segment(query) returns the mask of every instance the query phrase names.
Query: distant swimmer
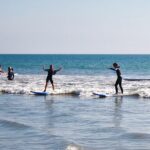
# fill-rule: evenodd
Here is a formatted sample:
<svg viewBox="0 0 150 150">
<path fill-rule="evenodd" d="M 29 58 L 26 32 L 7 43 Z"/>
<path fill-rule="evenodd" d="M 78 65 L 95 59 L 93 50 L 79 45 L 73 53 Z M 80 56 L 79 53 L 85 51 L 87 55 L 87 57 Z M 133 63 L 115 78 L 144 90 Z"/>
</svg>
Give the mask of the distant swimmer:
<svg viewBox="0 0 150 150">
<path fill-rule="evenodd" d="M 3 70 L 2 68 L 2 65 L 0 65 L 0 74 L 5 72 Z"/>
<path fill-rule="evenodd" d="M 113 68 L 109 68 L 109 69 L 116 71 L 117 77 L 117 79 L 115 85 L 116 94 L 118 94 L 118 84 L 120 87 L 120 89 L 123 95 L 122 81 L 121 73 L 120 68 L 120 67 L 117 63 L 113 63 Z"/>
<path fill-rule="evenodd" d="M 52 79 L 53 75 L 54 75 L 63 68 L 60 67 L 59 69 L 55 70 L 54 69 L 53 64 L 52 66 L 51 64 L 49 69 L 45 69 L 43 65 L 43 70 L 48 72 L 47 79 L 46 77 L 46 82 L 44 91 L 45 93 L 48 85 L 49 80 L 51 84 L 52 86 L 53 91 L 55 89 L 54 86 L 53 77 Z"/>
<path fill-rule="evenodd" d="M 8 67 L 8 77 L 7 75 L 8 80 L 14 80 L 14 72 L 12 67 Z"/>
</svg>

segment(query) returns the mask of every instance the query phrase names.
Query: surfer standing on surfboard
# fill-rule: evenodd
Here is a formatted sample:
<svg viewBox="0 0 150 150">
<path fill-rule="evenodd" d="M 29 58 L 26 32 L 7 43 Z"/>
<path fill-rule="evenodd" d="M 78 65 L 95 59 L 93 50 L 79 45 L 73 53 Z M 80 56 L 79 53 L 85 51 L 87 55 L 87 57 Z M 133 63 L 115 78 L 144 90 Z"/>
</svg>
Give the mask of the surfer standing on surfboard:
<svg viewBox="0 0 150 150">
<path fill-rule="evenodd" d="M 118 84 L 123 95 L 122 81 L 121 73 L 120 68 L 120 67 L 117 63 L 113 63 L 113 68 L 108 68 L 115 71 L 116 71 L 117 77 L 117 79 L 115 85 L 116 94 L 118 94 Z"/>
<path fill-rule="evenodd" d="M 52 80 L 53 75 L 54 75 L 63 68 L 60 67 L 59 69 L 55 70 L 54 69 L 53 64 L 52 66 L 51 64 L 49 69 L 45 69 L 43 65 L 43 70 L 48 72 L 47 79 L 46 77 L 46 82 L 44 91 L 45 93 L 48 85 L 49 80 L 52 86 L 53 91 L 54 90 L 54 86 L 53 79 Z"/>
</svg>

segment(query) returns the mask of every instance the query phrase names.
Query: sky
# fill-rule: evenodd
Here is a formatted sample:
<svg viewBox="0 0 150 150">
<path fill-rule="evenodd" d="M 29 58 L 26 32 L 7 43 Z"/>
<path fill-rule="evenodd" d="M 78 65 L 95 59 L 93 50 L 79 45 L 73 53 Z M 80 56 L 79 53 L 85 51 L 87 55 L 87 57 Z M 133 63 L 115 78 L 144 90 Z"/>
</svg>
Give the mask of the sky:
<svg viewBox="0 0 150 150">
<path fill-rule="evenodd" d="M 150 54 L 150 0 L 0 0 L 0 54 L 7 54 L 11 53 L 18 54 L 89 54 Z"/>
</svg>

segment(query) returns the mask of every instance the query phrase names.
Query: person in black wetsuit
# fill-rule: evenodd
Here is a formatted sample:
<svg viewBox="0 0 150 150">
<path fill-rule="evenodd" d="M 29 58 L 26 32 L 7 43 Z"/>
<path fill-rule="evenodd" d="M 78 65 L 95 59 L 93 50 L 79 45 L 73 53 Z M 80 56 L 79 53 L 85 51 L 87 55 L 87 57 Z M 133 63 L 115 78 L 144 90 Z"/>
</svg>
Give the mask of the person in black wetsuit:
<svg viewBox="0 0 150 150">
<path fill-rule="evenodd" d="M 8 67 L 8 77 L 7 75 L 8 80 L 14 80 L 14 75 L 13 68 L 12 67 Z"/>
<path fill-rule="evenodd" d="M 117 79 L 115 85 L 116 94 L 118 94 L 118 84 L 120 87 L 120 89 L 123 95 L 122 81 L 121 72 L 119 68 L 121 67 L 116 63 L 113 63 L 113 68 L 108 68 L 115 71 L 116 71 L 117 77 Z"/>
<path fill-rule="evenodd" d="M 49 69 L 45 69 L 43 65 L 43 70 L 48 72 L 47 79 L 46 77 L 46 82 L 44 92 L 46 91 L 49 80 L 51 82 L 52 88 L 54 91 L 54 87 L 53 78 L 52 80 L 53 75 L 54 75 L 59 71 L 62 69 L 60 68 L 56 70 L 54 70 L 53 65 L 52 66 L 51 64 Z"/>
</svg>

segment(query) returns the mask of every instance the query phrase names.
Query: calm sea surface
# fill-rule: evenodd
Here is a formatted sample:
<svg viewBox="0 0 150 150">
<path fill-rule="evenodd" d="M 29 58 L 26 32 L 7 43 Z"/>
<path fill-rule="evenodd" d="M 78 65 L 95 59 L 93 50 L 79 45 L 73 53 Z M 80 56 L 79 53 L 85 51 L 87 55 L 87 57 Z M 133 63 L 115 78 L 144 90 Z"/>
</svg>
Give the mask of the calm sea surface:
<svg viewBox="0 0 150 150">
<path fill-rule="evenodd" d="M 0 62 L 7 71 L 7 66 L 13 66 L 16 72 L 20 74 L 36 74 L 40 72 L 41 72 L 43 64 L 45 67 L 49 67 L 50 64 L 54 64 L 57 67 L 62 66 L 64 70 L 61 74 L 74 74 L 79 75 L 83 74 L 86 75 L 88 74 L 93 75 L 109 73 L 110 72 L 106 69 L 111 66 L 113 62 L 117 62 L 121 67 L 124 75 L 135 76 L 141 75 L 145 75 L 150 76 L 150 55 L 0 55 Z"/>
</svg>

